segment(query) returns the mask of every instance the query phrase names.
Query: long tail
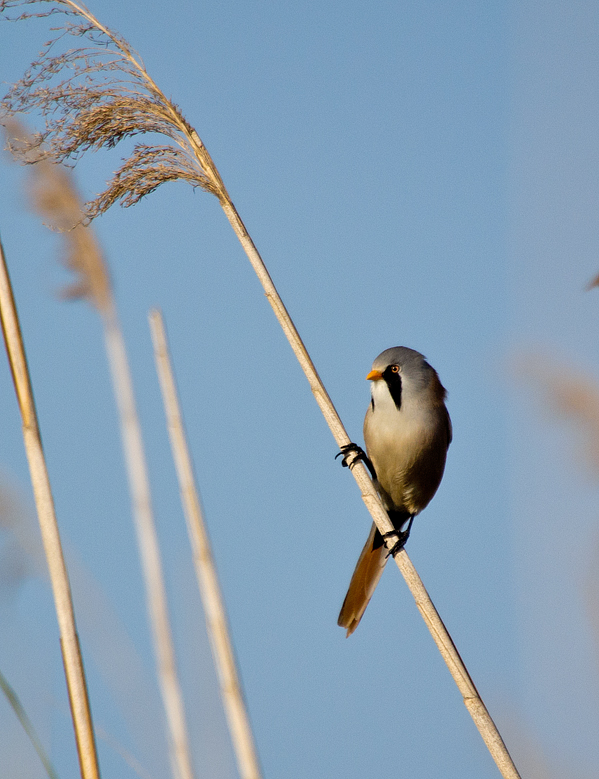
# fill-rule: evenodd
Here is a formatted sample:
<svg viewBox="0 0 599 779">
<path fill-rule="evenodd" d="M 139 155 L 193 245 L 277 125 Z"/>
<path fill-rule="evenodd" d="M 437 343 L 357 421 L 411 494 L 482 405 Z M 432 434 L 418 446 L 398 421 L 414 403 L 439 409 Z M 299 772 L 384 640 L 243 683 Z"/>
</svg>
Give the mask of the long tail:
<svg viewBox="0 0 599 779">
<path fill-rule="evenodd" d="M 340 612 L 337 625 L 347 629 L 347 637 L 352 634 L 358 625 L 379 581 L 386 563 L 387 550 L 380 537 L 374 524 L 373 525 L 367 541 L 360 555 L 350 583 L 349 588 Z"/>
</svg>

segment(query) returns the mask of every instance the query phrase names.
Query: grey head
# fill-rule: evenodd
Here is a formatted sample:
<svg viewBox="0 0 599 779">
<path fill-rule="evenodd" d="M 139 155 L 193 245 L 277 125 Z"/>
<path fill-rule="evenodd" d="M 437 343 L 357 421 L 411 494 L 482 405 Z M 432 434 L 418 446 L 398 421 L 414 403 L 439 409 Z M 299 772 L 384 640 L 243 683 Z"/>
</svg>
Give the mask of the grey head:
<svg viewBox="0 0 599 779">
<path fill-rule="evenodd" d="M 437 371 L 429 365 L 424 356 L 418 352 L 405 346 L 395 346 L 380 353 L 372 365 L 372 370 L 366 378 L 374 381 L 371 389 L 373 398 L 378 394 L 378 388 L 374 386 L 378 379 L 384 379 L 397 408 L 401 408 L 403 399 L 408 398 L 416 402 L 419 397 L 434 406 L 442 404 L 447 394 L 437 375 Z"/>
<path fill-rule="evenodd" d="M 431 383 L 439 391 L 436 386 L 439 382 L 437 373 L 430 365 L 422 354 L 415 350 L 402 346 L 398 346 L 387 349 L 377 356 L 373 363 L 372 369 L 381 373 L 387 379 L 390 366 L 399 366 L 398 382 L 401 376 L 408 381 L 413 391 L 423 390 L 431 387 Z"/>
<path fill-rule="evenodd" d="M 427 365 L 425 356 L 415 350 L 402 346 L 387 348 L 375 359 L 372 366 L 373 370 L 378 370 L 383 372 L 386 367 L 393 364 L 397 364 L 401 367 L 409 367 L 418 370 L 420 370 L 424 362 Z"/>
</svg>

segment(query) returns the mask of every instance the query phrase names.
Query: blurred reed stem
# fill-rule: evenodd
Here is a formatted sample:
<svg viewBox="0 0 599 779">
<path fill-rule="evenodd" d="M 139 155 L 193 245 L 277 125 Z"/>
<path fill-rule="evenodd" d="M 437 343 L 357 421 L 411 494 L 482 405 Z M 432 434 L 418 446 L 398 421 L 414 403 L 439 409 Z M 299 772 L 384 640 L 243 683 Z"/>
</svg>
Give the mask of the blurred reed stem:
<svg viewBox="0 0 599 779">
<path fill-rule="evenodd" d="M 75 282 L 63 291 L 64 298 L 84 298 L 99 312 L 102 319 L 105 344 L 120 422 L 120 428 L 134 521 L 145 587 L 146 603 L 155 652 L 158 681 L 166 716 L 170 757 L 174 779 L 194 779 L 182 693 L 177 671 L 160 551 L 153 513 L 149 480 L 143 442 L 125 344 L 106 262 L 93 230 L 82 225 L 82 203 L 71 175 L 64 167 L 42 160 L 31 167 L 30 195 L 34 207 L 53 229 L 61 232 L 64 248 L 63 263 L 76 274 Z M 9 128 L 11 132 L 10 142 L 15 146 L 27 143 L 27 135 L 23 128 L 13 123 Z"/>
<path fill-rule="evenodd" d="M 48 775 L 49 779 L 59 779 L 34 728 L 18 696 L 4 675 L 0 671 L 0 687 L 8 701 L 16 716 L 30 740 L 45 770 Z"/>
<path fill-rule="evenodd" d="M 151 503 L 150 487 L 140 425 L 134 396 L 132 380 L 123 337 L 112 295 L 101 313 L 104 325 L 105 342 L 120 419 L 122 440 L 130 488 L 133 512 L 146 590 L 146 600 L 152 631 L 157 663 L 157 674 L 168 725 L 171 762 L 175 779 L 194 779 L 182 693 L 177 670 L 160 551 Z"/>
<path fill-rule="evenodd" d="M 6 348 L 22 419 L 24 439 L 36 506 L 58 619 L 61 647 L 82 779 L 99 779 L 100 775 L 83 664 L 76 627 L 68 574 L 64 560 L 49 478 L 46 465 L 23 342 L 11 284 L 2 245 L 0 241 L 0 315 Z"/>
<path fill-rule="evenodd" d="M 161 388 L 173 458 L 175 463 L 197 578 L 204 607 L 207 629 L 220 684 L 221 694 L 241 779 L 260 779 L 261 774 L 253 737 L 235 659 L 226 612 L 195 480 L 191 456 L 184 427 L 162 314 L 159 310 L 152 310 L 149 315 L 157 371 Z"/>
</svg>

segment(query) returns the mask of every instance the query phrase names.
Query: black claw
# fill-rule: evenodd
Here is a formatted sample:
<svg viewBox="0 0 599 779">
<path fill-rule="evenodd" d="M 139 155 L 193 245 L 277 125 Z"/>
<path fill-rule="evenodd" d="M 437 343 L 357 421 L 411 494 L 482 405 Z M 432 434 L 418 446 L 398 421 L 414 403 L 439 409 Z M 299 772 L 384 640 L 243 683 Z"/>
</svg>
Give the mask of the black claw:
<svg viewBox="0 0 599 779">
<path fill-rule="evenodd" d="M 341 447 L 341 451 L 335 456 L 335 459 L 343 455 L 342 464 L 343 467 L 349 467 L 350 471 L 358 461 L 362 460 L 369 470 L 373 479 L 377 477 L 376 476 L 374 469 L 370 460 L 362 448 L 354 443 L 350 443 Z"/>
<path fill-rule="evenodd" d="M 397 537 L 397 541 L 391 548 L 385 558 L 392 556 L 394 559 L 398 552 L 404 548 L 409 537 L 414 517 L 411 515 L 408 526 L 405 531 L 400 531 L 396 530 L 383 534 L 382 537 L 385 541 L 389 538 Z"/>
<path fill-rule="evenodd" d="M 386 556 L 386 559 L 390 557 L 395 557 L 399 551 L 403 549 L 408 539 L 409 534 L 405 532 L 398 533 L 397 531 L 393 531 L 393 532 L 385 534 L 384 537 L 385 538 L 393 536 L 397 536 L 398 538 L 397 542 L 390 548 Z"/>
</svg>

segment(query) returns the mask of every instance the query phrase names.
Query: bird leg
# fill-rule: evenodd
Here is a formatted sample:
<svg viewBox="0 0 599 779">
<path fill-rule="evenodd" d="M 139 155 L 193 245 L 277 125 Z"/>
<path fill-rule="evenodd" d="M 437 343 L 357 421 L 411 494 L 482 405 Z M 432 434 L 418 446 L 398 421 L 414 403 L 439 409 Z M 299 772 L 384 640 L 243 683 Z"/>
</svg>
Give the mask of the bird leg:
<svg viewBox="0 0 599 779">
<path fill-rule="evenodd" d="M 414 515 L 410 516 L 407 528 L 403 531 L 399 530 L 394 530 L 381 535 L 385 541 L 389 538 L 397 537 L 397 541 L 391 548 L 385 558 L 392 556 L 395 558 L 396 554 L 403 549 L 409 537 L 412 525 L 414 519 Z"/>
<path fill-rule="evenodd" d="M 366 466 L 370 472 L 372 478 L 376 480 L 376 474 L 371 461 L 361 447 L 354 443 L 350 443 L 339 448 L 342 450 L 335 456 L 336 460 L 339 456 L 343 456 L 342 463 L 342 467 L 349 467 L 351 470 L 357 462 L 361 460 Z"/>
</svg>

